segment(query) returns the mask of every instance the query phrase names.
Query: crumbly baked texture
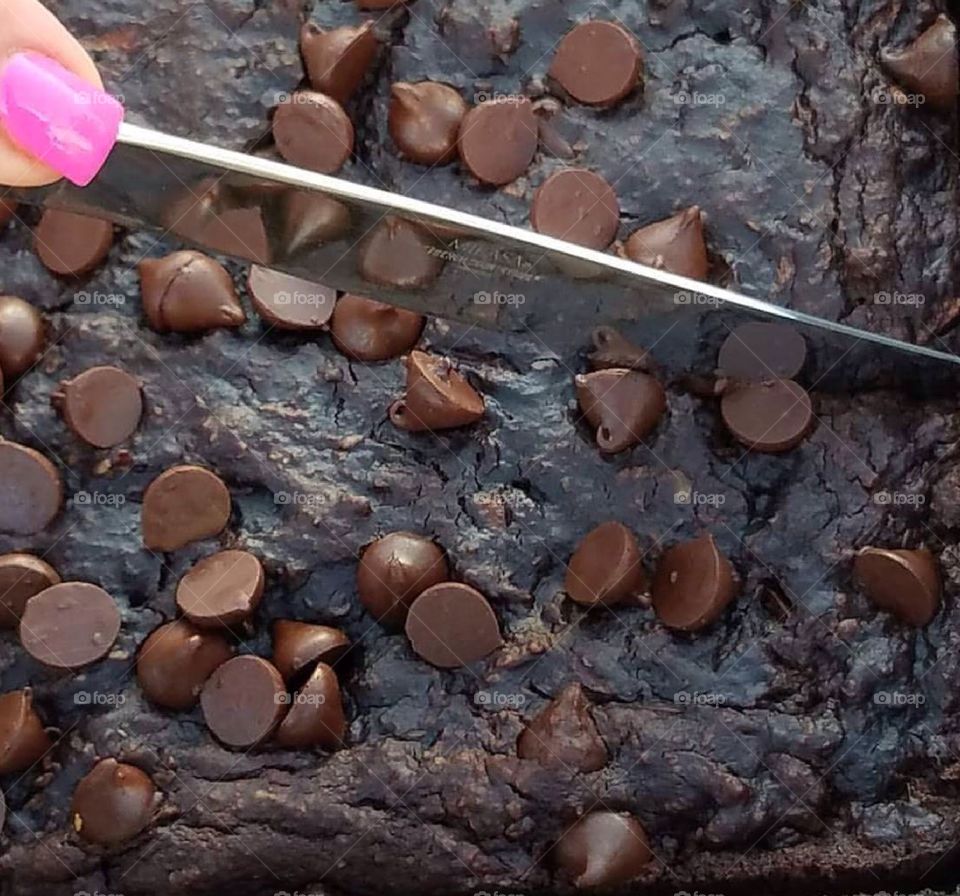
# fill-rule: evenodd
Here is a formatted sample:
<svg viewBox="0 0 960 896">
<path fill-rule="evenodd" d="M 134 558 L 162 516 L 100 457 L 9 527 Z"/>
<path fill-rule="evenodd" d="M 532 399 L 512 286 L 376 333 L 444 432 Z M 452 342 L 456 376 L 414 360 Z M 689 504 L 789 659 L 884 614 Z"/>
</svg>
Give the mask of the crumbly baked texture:
<svg viewBox="0 0 960 896">
<path fill-rule="evenodd" d="M 791 892 L 933 885 L 955 873 L 960 737 L 957 571 L 960 489 L 954 396 L 921 400 L 883 392 L 816 394 L 819 423 L 811 436 L 786 456 L 746 455 L 720 427 L 716 406 L 670 387 L 668 416 L 645 446 L 605 459 L 573 410 L 573 373 L 584 369 L 590 319 L 557 356 L 536 341 L 430 321 L 423 344 L 455 359 L 487 399 L 487 417 L 470 428 L 437 435 L 404 434 L 385 418 L 389 403 L 403 392 L 403 364 L 351 364 L 326 338 L 266 332 L 258 320 L 199 338 L 156 334 L 142 323 L 136 261 L 177 247 L 140 232 L 118 237 L 107 264 L 79 284 L 54 279 L 31 251 L 28 227 L 16 222 L 0 239 L 0 285 L 45 309 L 57 344 L 8 396 L 0 432 L 58 459 L 72 501 L 48 532 L 28 538 L 0 537 L 0 549 L 39 552 L 67 579 L 100 583 L 122 606 L 123 628 L 112 655 L 75 678 L 33 664 L 11 632 L 0 636 L 2 690 L 32 685 L 39 713 L 63 733 L 46 773 L 4 783 L 8 813 L 0 854 L 3 893 L 229 893 L 429 894 L 571 890 L 541 857 L 583 810 L 606 807 L 636 814 L 658 859 L 626 893 L 725 892 L 772 884 Z M 820 3 L 542 0 L 419 0 L 380 19 L 384 55 L 351 106 L 359 153 L 340 175 L 524 225 L 533 188 L 566 161 L 539 153 L 527 177 L 500 191 L 479 188 L 455 165 L 430 171 L 399 159 L 386 131 L 390 82 L 433 79 L 456 85 L 471 102 L 481 94 L 541 93 L 553 46 L 580 17 L 620 18 L 646 46 L 646 88 L 610 112 L 567 104 L 552 121 L 583 163 L 613 182 L 623 210 L 620 236 L 695 203 L 704 210 L 712 259 L 741 288 L 795 308 L 925 341 L 936 321 L 946 345 L 957 286 L 956 115 L 882 103 L 878 48 L 908 42 L 944 8 L 929 0 L 824 0 Z M 140 499 L 149 480 L 177 462 L 209 465 L 230 485 L 234 511 L 223 543 L 262 558 L 269 580 L 247 647 L 269 657 L 269 620 L 288 617 L 340 626 L 359 645 L 339 669 L 349 723 L 348 747 L 332 754 L 271 750 L 232 753 L 215 744 L 198 711 L 170 714 L 146 701 L 130 670 L 137 645 L 174 612 L 175 582 L 214 542 L 156 556 L 140 545 Z M 351 25 L 362 18 L 352 2 L 268 0 L 55 0 L 50 4 L 97 57 L 109 89 L 124 96 L 132 120 L 241 149 L 264 139 L 272 106 L 302 80 L 297 44 L 301 21 Z M 456 577 L 490 598 L 507 643 L 485 663 L 457 672 L 434 670 L 362 610 L 353 585 L 358 550 L 394 529 L 429 533 L 446 548 Z M 715 626 L 693 638 L 671 634 L 645 608 L 582 609 L 562 596 L 565 562 L 588 530 L 613 518 L 637 531 L 649 565 L 665 546 L 708 529 L 744 579 L 741 595 Z M 97 757 L 114 757 L 147 770 L 164 796 L 157 821 L 136 840 L 108 853 L 82 845 L 69 828 L 70 793 Z M 56 383 L 96 364 L 118 363 L 143 382 L 147 412 L 129 448 L 96 453 L 75 439 L 48 403 Z M 852 548 L 925 544 L 939 555 L 946 585 L 943 609 L 925 630 L 908 629 L 873 608 L 851 583 Z M 577 775 L 516 758 L 516 740 L 525 722 L 570 680 L 582 682 L 612 760 L 604 770 Z M 497 58 L 487 29 L 519 22 L 517 50 Z M 877 292 L 924 295 L 924 304 L 879 304 Z M 687 486 L 724 502 L 678 504 L 674 496 Z M 923 498 L 883 504 L 889 492 Z M 93 706 L 81 694 L 116 695 Z"/>
</svg>

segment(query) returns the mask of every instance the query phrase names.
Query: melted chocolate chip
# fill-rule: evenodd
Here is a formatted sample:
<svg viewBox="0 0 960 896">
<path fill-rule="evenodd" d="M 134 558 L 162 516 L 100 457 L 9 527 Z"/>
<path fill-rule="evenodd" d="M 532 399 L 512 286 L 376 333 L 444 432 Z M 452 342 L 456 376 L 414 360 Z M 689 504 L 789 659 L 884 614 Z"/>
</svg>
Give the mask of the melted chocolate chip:
<svg viewBox="0 0 960 896">
<path fill-rule="evenodd" d="M 36 594 L 60 582 L 60 577 L 52 567 L 40 558 L 27 553 L 11 553 L 0 556 L 0 628 L 13 628 L 18 626 L 27 601 Z"/>
<path fill-rule="evenodd" d="M 246 317 L 235 290 L 232 278 L 223 266 L 208 256 L 191 250 L 175 252 L 161 259 L 145 259 L 139 263 L 144 311 L 151 327 L 159 333 L 169 332 L 198 333 L 221 327 L 237 327 L 245 322 Z"/>
<path fill-rule="evenodd" d="M 941 590 L 940 577 L 935 557 L 927 549 L 905 550 L 891 550 L 868 547 L 861 550 L 855 559 L 854 570 L 858 582 L 872 602 L 882 609 L 888 611 L 907 624 L 920 627 L 929 623 L 938 610 Z"/>
<path fill-rule="evenodd" d="M 555 172 L 540 186 L 534 195 L 531 210 L 531 222 L 535 230 L 543 234 L 598 250 L 606 249 L 615 238 L 619 224 L 619 204 L 614 190 L 602 176 L 585 169 L 571 168 Z"/>
<path fill-rule="evenodd" d="M 373 23 L 369 21 L 357 26 L 344 26 L 324 32 L 312 23 L 304 25 L 301 32 L 300 43 L 308 78 L 313 89 L 330 96 L 341 104 L 346 104 L 363 82 L 375 59 L 378 48 L 378 42 L 373 30 Z"/>
<path fill-rule="evenodd" d="M 292 748 L 306 748 L 317 746 L 331 750 L 341 746 L 346 730 L 346 721 L 341 698 L 339 685 L 334 670 L 324 663 L 319 663 L 302 689 L 296 694 L 291 702 L 289 711 L 277 730 L 276 741 L 281 746 Z"/>
<path fill-rule="evenodd" d="M 51 667 L 63 669 L 76 669 L 90 664 L 104 657 L 111 649 L 119 633 L 121 622 L 120 612 L 113 598 L 104 590 L 93 584 L 78 582 L 64 582 L 49 587 L 29 599 L 22 615 L 19 632 L 22 646 L 37 661 Z"/>
<path fill-rule="evenodd" d="M 335 346 L 344 354 L 359 361 L 370 362 L 384 361 L 401 355 L 410 350 L 418 341 L 424 325 L 424 317 L 412 311 L 351 294 L 342 296 L 334 309 L 330 329 Z"/>
<path fill-rule="evenodd" d="M 655 369 L 655 363 L 647 350 L 632 343 L 614 328 L 607 326 L 600 326 L 593 331 L 592 338 L 594 349 L 589 356 L 590 365 L 596 370 L 618 368 L 651 372 Z"/>
<path fill-rule="evenodd" d="M 200 560 L 180 579 L 176 594 L 177 606 L 190 621 L 201 627 L 231 626 L 249 618 L 259 605 L 264 589 L 264 570 L 258 558 L 248 552 L 239 550 L 225 550 Z"/>
<path fill-rule="evenodd" d="M 501 646 L 502 641 L 496 616 L 485 597 L 479 592 L 465 584 L 447 582 L 434 585 L 422 592 L 411 604 L 405 625 L 405 630 L 413 649 L 422 659 L 440 668 L 458 668 L 479 660 Z"/>
<path fill-rule="evenodd" d="M 298 330 L 323 330 L 333 313 L 337 298 L 335 290 L 284 273 L 253 265 L 249 273 L 248 284 L 254 308 L 263 319 L 279 329 Z"/>
<path fill-rule="evenodd" d="M 274 666 L 262 658 L 250 655 L 243 655 L 229 660 L 218 668 L 207 681 L 201 693 L 201 705 L 205 720 L 212 733 L 225 745 L 237 748 L 249 748 L 267 739 L 280 723 L 286 712 L 288 698 L 282 677 Z"/>
<path fill-rule="evenodd" d="M 288 681 L 304 670 L 310 668 L 318 662 L 333 666 L 347 653 L 351 645 L 348 636 L 338 629 L 323 625 L 313 624 L 289 620 L 277 620 L 273 627 L 273 661 L 280 674 Z"/>
<path fill-rule="evenodd" d="M 138 654 L 136 664 L 137 678 L 146 696 L 153 702 L 170 709 L 185 710 L 195 705 L 205 682 L 217 668 L 232 657 L 233 651 L 226 639 L 218 633 L 200 629 L 185 620 L 180 619 L 165 624 L 154 630 L 143 643 Z"/>
<path fill-rule="evenodd" d="M 580 409 L 589 424 L 596 429 L 596 438 L 599 449 L 605 453 L 617 453 L 635 445 L 653 431 L 666 409 L 666 396 L 662 386 L 654 377 L 637 371 L 613 368 L 575 376 L 575 386 Z"/>
<path fill-rule="evenodd" d="M 575 602 L 588 606 L 601 604 L 614 605 L 642 593 L 647 585 L 647 578 L 641 562 L 641 555 L 635 535 L 620 522 L 606 522 L 593 529 L 579 544 L 569 563 L 565 580 L 565 591 Z"/>
<path fill-rule="evenodd" d="M 779 323 L 750 322 L 739 326 L 732 331 L 721 346 L 718 359 L 718 368 L 723 375 L 742 380 L 764 380 L 772 378 L 793 379 L 802 369 L 806 359 L 807 346 L 803 336 L 790 325 Z"/>
<path fill-rule="evenodd" d="M 678 213 L 670 218 L 642 227 L 629 236 L 624 245 L 624 251 L 627 257 L 634 262 L 698 280 L 705 280 L 709 272 L 709 263 L 703 233 L 702 221 L 699 208 L 695 206 Z"/>
<path fill-rule="evenodd" d="M 168 552 L 176 550 L 191 542 L 218 535 L 226 526 L 231 510 L 231 500 L 229 491 L 221 479 L 210 471 L 196 466 L 185 465 L 169 468 L 151 482 L 144 494 L 142 506 L 142 529 L 144 545 L 153 550 Z"/>
<path fill-rule="evenodd" d="M 299 91 L 278 106 L 273 121 L 273 133 L 277 148 L 283 158 L 292 164 L 325 174 L 331 174 L 339 170 L 352 154 L 355 136 L 353 125 L 341 105 L 333 98 L 323 93 L 312 91 Z"/>
<path fill-rule="evenodd" d="M 53 396 L 54 404 L 59 408 L 71 430 L 81 439 L 94 447 L 107 448 L 121 444 L 135 432 L 142 416 L 143 402 L 139 384 L 132 376 L 116 367 L 102 366 L 88 369 L 74 378 L 63 382 Z"/>
<path fill-rule="evenodd" d="M 421 289 L 436 280 L 443 268 L 443 261 L 433 250 L 436 243 L 421 226 L 394 216 L 386 216 L 364 240 L 360 248 L 358 265 L 360 276 L 367 282 L 401 290 L 414 290 Z"/>
<path fill-rule="evenodd" d="M 738 587 L 733 568 L 729 561 L 718 549 L 711 535 L 705 534 L 696 539 L 673 546 L 664 552 L 657 567 L 651 588 L 654 609 L 662 623 L 671 628 L 686 631 L 695 631 L 705 628 L 718 619 L 735 595 Z"/>
<path fill-rule="evenodd" d="M 74 830 L 85 840 L 98 845 L 115 846 L 134 838 L 148 826 L 153 816 L 156 789 L 150 777 L 137 767 L 108 758 L 101 761 L 78 783 L 73 796 L 71 813 Z"/>
<path fill-rule="evenodd" d="M 582 772 L 592 772 L 603 768 L 608 762 L 607 750 L 589 710 L 589 704 L 579 683 L 574 682 L 565 686 L 554 700 L 532 720 L 528 724 L 518 739 L 518 754 L 520 758 L 537 761 L 542 765 L 576 770 Z"/>
<path fill-rule="evenodd" d="M 607 106 L 615 104 L 629 95 L 639 84 L 642 76 L 643 56 L 639 45 L 630 32 L 618 24 L 605 21 L 587 21 L 576 26 L 560 41 L 548 74 L 570 96 L 583 104 Z"/>
<path fill-rule="evenodd" d="M 403 155 L 414 162 L 425 165 L 439 165 L 451 162 L 456 158 L 458 135 L 462 121 L 469 108 L 457 90 L 442 83 L 425 81 L 417 83 L 396 82 L 392 85 L 388 124 L 391 137 Z"/>
<path fill-rule="evenodd" d="M 593 811 L 582 817 L 563 835 L 554 848 L 554 857 L 559 868 L 574 881 L 575 886 L 582 889 L 626 883 L 640 875 L 653 856 L 645 831 L 638 821 L 628 814 L 605 811 Z"/>
<path fill-rule="evenodd" d="M 43 757 L 52 746 L 51 742 L 45 731 L 42 721 L 33 709 L 31 691 L 27 689 L 0 694 L 0 774 L 4 775 L 26 771 Z"/>
<path fill-rule="evenodd" d="M 949 17 L 941 13 L 932 25 L 904 49 L 883 48 L 880 53 L 880 60 L 884 68 L 908 93 L 922 95 L 931 106 L 940 109 L 953 109 L 956 103 L 960 81 L 960 65 L 958 61 L 956 29 Z"/>
<path fill-rule="evenodd" d="M 770 380 L 765 382 L 738 386 L 726 392 L 721 401 L 721 411 L 724 424 L 736 439 L 752 450 L 769 453 L 785 452 L 797 446 L 811 430 L 815 419 L 810 395 L 801 386 L 790 380 Z"/>
<path fill-rule="evenodd" d="M 456 372 L 445 358 L 434 357 L 418 351 L 412 351 L 407 359 L 407 384 L 404 398 L 394 403 L 389 410 L 390 419 L 396 426 L 409 431 L 439 430 L 458 427 L 474 423 L 485 414 L 484 398 L 473 389 L 463 376 Z"/>
<path fill-rule="evenodd" d="M 0 441 L 0 532 L 19 534 L 33 534 L 41 531 L 49 525 L 60 511 L 63 499 L 63 485 L 57 468 L 44 456 L 31 448 L 12 442 Z"/>
<path fill-rule="evenodd" d="M 357 568 L 357 590 L 361 603 L 374 618 L 388 626 L 398 628 L 405 622 L 410 604 L 427 588 L 445 581 L 449 578 L 449 570 L 444 553 L 434 542 L 422 536 L 406 532 L 395 532 L 378 539 L 364 550 Z"/>
<path fill-rule="evenodd" d="M 0 296 L 0 368 L 5 379 L 13 380 L 29 369 L 40 357 L 45 349 L 46 339 L 43 317 L 35 307 L 22 299 L 14 296 Z"/>
<path fill-rule="evenodd" d="M 471 109 L 463 118 L 458 139 L 458 147 L 461 161 L 474 177 L 485 183 L 498 186 L 512 182 L 524 174 L 533 160 L 538 144 L 539 123 L 529 99 L 519 97 L 509 101 L 487 101 Z"/>
<path fill-rule="evenodd" d="M 114 240 L 114 226 L 108 221 L 53 209 L 45 211 L 35 231 L 35 250 L 43 264 L 55 274 L 78 277 L 90 272 L 105 260 Z"/>
</svg>

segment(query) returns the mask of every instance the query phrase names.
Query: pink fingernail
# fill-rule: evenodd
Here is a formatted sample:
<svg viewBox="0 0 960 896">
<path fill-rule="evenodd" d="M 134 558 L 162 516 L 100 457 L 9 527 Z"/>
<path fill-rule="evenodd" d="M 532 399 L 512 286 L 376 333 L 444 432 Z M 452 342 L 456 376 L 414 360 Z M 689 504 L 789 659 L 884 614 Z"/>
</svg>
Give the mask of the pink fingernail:
<svg viewBox="0 0 960 896">
<path fill-rule="evenodd" d="M 10 138 L 19 146 L 79 186 L 86 186 L 96 176 L 116 142 L 125 111 L 117 100 L 72 73 L 55 61 L 38 53 L 24 52 L 11 56 L 0 72 L 0 120 Z"/>
</svg>

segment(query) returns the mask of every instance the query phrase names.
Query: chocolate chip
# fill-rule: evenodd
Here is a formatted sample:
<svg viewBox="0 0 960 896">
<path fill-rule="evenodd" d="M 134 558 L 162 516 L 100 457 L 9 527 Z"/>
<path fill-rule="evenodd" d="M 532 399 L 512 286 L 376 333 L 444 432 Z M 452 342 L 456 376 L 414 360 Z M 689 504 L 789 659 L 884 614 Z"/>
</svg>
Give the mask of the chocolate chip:
<svg viewBox="0 0 960 896">
<path fill-rule="evenodd" d="M 341 698 L 339 685 L 334 671 L 326 663 L 319 663 L 302 689 L 296 694 L 291 702 L 289 711 L 277 730 L 276 741 L 279 745 L 290 748 L 304 748 L 319 746 L 325 749 L 335 749 L 341 745 L 346 731 L 346 721 Z"/>
<path fill-rule="evenodd" d="M 60 511 L 63 499 L 63 485 L 57 468 L 44 456 L 31 448 L 12 442 L 0 440 L 0 532 L 19 534 L 33 534 L 41 531 L 49 525 Z"/>
<path fill-rule="evenodd" d="M 602 453 L 617 453 L 635 445 L 653 431 L 666 409 L 666 396 L 662 386 L 654 377 L 637 371 L 613 368 L 575 376 L 575 388 L 580 409 L 589 424 L 596 429 L 597 444 Z"/>
<path fill-rule="evenodd" d="M 231 626 L 249 618 L 258 606 L 264 592 L 264 570 L 258 558 L 252 554 L 239 550 L 227 550 L 218 552 L 199 561 L 181 578 L 176 591 L 177 606 L 190 621 L 201 627 Z"/>
<path fill-rule="evenodd" d="M 402 290 L 414 290 L 423 288 L 436 280 L 443 268 L 443 260 L 434 252 L 435 242 L 421 226 L 395 216 L 387 216 L 369 233 L 360 246 L 358 267 L 360 275 L 367 282 Z"/>
<path fill-rule="evenodd" d="M 273 133 L 277 148 L 283 158 L 292 164 L 325 174 L 331 174 L 339 170 L 352 155 L 355 135 L 353 125 L 341 105 L 331 97 L 317 91 L 298 91 L 279 105 L 273 118 Z"/>
<path fill-rule="evenodd" d="M 263 319 L 279 329 L 296 330 L 319 330 L 325 328 L 334 310 L 337 298 L 335 290 L 284 273 L 253 265 L 249 273 L 248 284 L 254 308 Z"/>
<path fill-rule="evenodd" d="M 375 59 L 378 48 L 378 41 L 373 30 L 373 23 L 369 21 L 357 26 L 346 26 L 324 31 L 312 23 L 305 24 L 301 30 L 300 45 L 310 85 L 315 90 L 328 95 L 341 104 L 346 104 L 363 82 Z"/>
<path fill-rule="evenodd" d="M 618 368 L 652 372 L 656 366 L 648 351 L 634 344 L 613 328 L 608 326 L 596 327 L 592 334 L 594 349 L 589 356 L 590 365 L 596 370 Z"/>
<path fill-rule="evenodd" d="M 635 535 L 622 523 L 610 521 L 597 526 L 580 542 L 568 565 L 565 581 L 565 591 L 575 602 L 588 606 L 601 604 L 614 605 L 641 593 L 646 589 L 647 579 L 641 560 L 641 554 Z"/>
<path fill-rule="evenodd" d="M 195 705 L 205 682 L 217 668 L 232 657 L 233 651 L 226 639 L 218 633 L 200 629 L 182 618 L 156 628 L 141 645 L 136 662 L 137 678 L 146 696 L 153 702 L 170 709 L 185 710 Z"/>
<path fill-rule="evenodd" d="M 721 411 L 724 424 L 736 439 L 752 450 L 769 453 L 778 453 L 790 450 L 798 445 L 810 431 L 814 422 L 813 408 L 809 394 L 798 384 L 790 380 L 777 379 L 753 384 L 740 385 L 726 392 L 721 401 Z"/>
<path fill-rule="evenodd" d="M 651 588 L 654 609 L 662 623 L 671 628 L 686 631 L 695 631 L 705 628 L 718 619 L 735 595 L 738 586 L 732 565 L 717 547 L 711 535 L 704 534 L 696 539 L 676 545 L 666 550 L 660 559 Z"/>
<path fill-rule="evenodd" d="M 694 206 L 664 220 L 642 227 L 629 236 L 624 245 L 624 251 L 627 257 L 634 262 L 697 280 L 705 280 L 709 272 L 709 262 L 704 239 L 701 214 L 699 208 Z"/>
<path fill-rule="evenodd" d="M 29 599 L 22 615 L 19 631 L 22 646 L 37 661 L 51 667 L 63 669 L 76 669 L 90 664 L 104 657 L 114 644 L 121 626 L 120 612 L 113 598 L 101 588 L 92 584 L 80 582 L 64 582 L 49 587 Z"/>
<path fill-rule="evenodd" d="M 260 657 L 244 655 L 229 660 L 218 668 L 207 681 L 201 693 L 201 705 L 206 723 L 218 740 L 230 747 L 247 748 L 266 740 L 280 723 L 286 711 L 288 699 L 282 677 L 274 666 Z"/>
<path fill-rule="evenodd" d="M 109 222 L 86 216 L 52 209 L 45 211 L 35 231 L 35 249 L 42 263 L 50 270 L 58 275 L 79 277 L 91 271 L 103 262 L 108 254 L 114 239 L 113 225 Z"/>
<path fill-rule="evenodd" d="M 606 249 L 615 238 L 619 224 L 619 204 L 614 190 L 602 176 L 586 169 L 570 168 L 553 173 L 537 190 L 533 198 L 531 210 L 531 222 L 535 230 L 543 234 L 598 250 Z"/>
<path fill-rule="evenodd" d="M 427 588 L 445 581 L 449 578 L 449 570 L 444 553 L 434 542 L 422 536 L 407 532 L 393 532 L 375 541 L 363 551 L 357 570 L 357 590 L 361 603 L 374 618 L 387 626 L 398 628 L 405 622 L 410 604 Z"/>
<path fill-rule="evenodd" d="M 642 77 L 643 56 L 639 44 L 628 30 L 616 23 L 604 21 L 587 21 L 576 26 L 560 41 L 548 74 L 571 97 L 584 104 L 608 106 L 623 100 L 637 87 Z"/>
<path fill-rule="evenodd" d="M 0 628 L 14 628 L 18 626 L 27 601 L 36 594 L 60 582 L 60 577 L 50 565 L 38 557 L 25 553 L 11 553 L 0 556 Z"/>
<path fill-rule="evenodd" d="M 145 259 L 139 263 L 144 311 L 151 327 L 159 333 L 169 332 L 197 333 L 221 327 L 236 327 L 245 323 L 245 314 L 237 296 L 232 279 L 224 267 L 208 256 L 192 250 L 176 251 L 162 259 Z"/>
<path fill-rule="evenodd" d="M 744 380 L 763 380 L 772 378 L 793 379 L 802 369 L 806 359 L 807 347 L 803 336 L 792 326 L 780 323 L 749 322 L 736 327 L 728 336 L 721 347 L 718 359 L 718 368 L 723 375 Z"/>
<path fill-rule="evenodd" d="M 17 205 L 16 203 L 6 199 L 0 199 L 0 227 L 5 227 L 12 219 L 16 213 L 17 209 Z"/>
<path fill-rule="evenodd" d="M 872 602 L 882 609 L 888 611 L 907 624 L 920 627 L 929 623 L 938 610 L 941 590 L 940 577 L 935 557 L 926 549 L 896 550 L 868 547 L 858 552 L 854 565 L 854 572 L 858 582 Z"/>
<path fill-rule="evenodd" d="M 496 616 L 486 598 L 479 592 L 465 584 L 447 582 L 431 586 L 421 593 L 411 604 L 404 628 L 413 649 L 422 659 L 440 668 L 458 668 L 479 660 L 501 646 L 502 641 Z"/>
<path fill-rule="evenodd" d="M 390 407 L 389 414 L 391 421 L 400 428 L 410 431 L 439 430 L 472 424 L 484 416 L 485 410 L 484 398 L 452 367 L 447 359 L 428 355 L 418 351 L 412 351 L 407 359 L 407 380 L 405 396 Z"/>
<path fill-rule="evenodd" d="M 46 339 L 43 317 L 35 307 L 22 299 L 14 296 L 0 296 L 0 368 L 5 379 L 10 381 L 27 371 L 40 357 L 45 349 Z"/>
<path fill-rule="evenodd" d="M 330 197 L 298 190 L 284 193 L 280 211 L 282 240 L 286 253 L 290 256 L 342 238 L 349 232 L 351 225 L 350 211 L 344 204 Z"/>
<path fill-rule="evenodd" d="M 52 746 L 51 742 L 45 731 L 43 724 L 33 708 L 31 691 L 27 689 L 0 694 L 0 774 L 4 775 L 25 771 L 39 761 Z"/>
<path fill-rule="evenodd" d="M 142 415 L 143 401 L 139 384 L 132 376 L 116 367 L 101 366 L 88 369 L 72 379 L 63 382 L 53 396 L 54 404 L 59 408 L 71 430 L 80 438 L 94 447 L 109 448 L 124 442 L 136 431 Z"/>
<path fill-rule="evenodd" d="M 956 42 L 956 30 L 952 21 L 945 14 L 940 14 L 931 26 L 904 49 L 883 48 L 880 52 L 880 61 L 884 68 L 907 92 L 924 96 L 927 103 L 938 109 L 953 109 L 956 103 L 960 73 Z"/>
<path fill-rule="evenodd" d="M 411 161 L 425 165 L 438 165 L 450 163 L 456 158 L 458 134 L 462 121 L 469 107 L 458 91 L 445 84 L 429 81 L 415 83 L 397 82 L 392 85 L 388 124 L 390 135 L 402 154 Z"/>
<path fill-rule="evenodd" d="M 341 297 L 334 309 L 330 327 L 331 333 L 335 346 L 344 354 L 359 361 L 370 362 L 382 361 L 399 356 L 410 350 L 418 341 L 424 325 L 424 316 L 411 311 L 352 294 L 348 294 Z"/>
<path fill-rule="evenodd" d="M 156 789 L 150 777 L 139 768 L 109 758 L 98 762 L 90 772 L 79 781 L 73 795 L 71 813 L 74 830 L 86 841 L 103 846 L 115 846 L 134 838 L 148 826 L 153 816 Z"/>
<path fill-rule="evenodd" d="M 512 182 L 524 174 L 533 160 L 538 144 L 538 120 L 528 99 L 518 97 L 508 101 L 486 101 L 470 110 L 463 118 L 458 139 L 458 147 L 461 161 L 474 177 L 485 183 L 498 186 Z"/>
<path fill-rule="evenodd" d="M 210 471 L 197 466 L 185 465 L 169 468 L 151 482 L 144 494 L 142 508 L 142 529 L 144 545 L 153 550 L 166 552 L 176 550 L 191 542 L 218 535 L 226 526 L 231 510 L 231 500 L 229 491 L 221 479 Z"/>
<path fill-rule="evenodd" d="M 563 835 L 554 848 L 554 857 L 559 868 L 572 879 L 576 887 L 584 889 L 625 883 L 639 876 L 653 857 L 645 831 L 639 822 L 630 814 L 607 811 L 594 811 L 583 816 Z"/>
<path fill-rule="evenodd" d="M 319 662 L 332 666 L 350 649 L 350 641 L 346 634 L 338 629 L 323 625 L 313 624 L 290 620 L 277 620 L 273 627 L 273 661 L 280 674 L 288 681 L 304 670 Z"/>
<path fill-rule="evenodd" d="M 520 758 L 537 761 L 542 765 L 576 770 L 582 772 L 592 772 L 603 768 L 608 762 L 607 750 L 589 710 L 589 705 L 578 682 L 567 684 L 549 705 L 530 721 L 518 739 L 518 754 Z"/>
</svg>

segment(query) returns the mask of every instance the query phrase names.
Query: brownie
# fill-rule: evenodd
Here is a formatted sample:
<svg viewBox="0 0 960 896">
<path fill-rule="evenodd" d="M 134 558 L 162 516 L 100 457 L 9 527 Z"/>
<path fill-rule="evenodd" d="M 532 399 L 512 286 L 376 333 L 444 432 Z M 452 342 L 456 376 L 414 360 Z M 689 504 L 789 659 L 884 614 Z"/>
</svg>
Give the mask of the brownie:
<svg viewBox="0 0 960 896">
<path fill-rule="evenodd" d="M 655 859 L 621 893 L 748 892 L 765 885 L 801 894 L 957 884 L 960 659 L 955 648 L 960 479 L 955 462 L 960 429 L 953 396 L 816 389 L 815 429 L 788 454 L 749 453 L 723 428 L 717 404 L 668 382 L 666 416 L 642 445 L 605 457 L 576 409 L 573 376 L 586 370 L 590 314 L 562 345 L 430 319 L 419 345 L 454 360 L 487 405 L 471 427 L 423 435 L 394 427 L 387 408 L 404 391 L 404 365 L 351 362 L 327 338 L 272 330 L 257 319 L 199 336 L 155 332 L 143 323 L 137 263 L 182 247 L 142 232 L 118 234 L 106 263 L 78 282 L 50 274 L 30 248 L 36 213 L 25 208 L 0 238 L 4 288 L 46 312 L 49 350 L 6 396 L 0 435 L 41 451 L 60 468 L 68 503 L 41 535 L 0 536 L 0 550 L 41 554 L 65 580 L 96 583 L 117 601 L 123 621 L 111 653 L 76 676 L 38 664 L 10 630 L 0 635 L 3 692 L 31 686 L 36 710 L 58 736 L 42 772 L 0 780 L 7 804 L 0 865 L 3 893 L 282 893 L 356 894 L 573 892 L 548 853 L 581 814 L 599 808 L 631 813 L 645 829 Z M 784 306 L 956 349 L 956 114 L 881 102 L 880 48 L 908 43 L 946 9 L 944 2 L 884 0 L 792 6 L 771 0 L 733 2 L 537 0 L 424 0 L 372 15 L 334 0 L 163 0 L 148 9 L 129 0 L 56 0 L 50 4 L 98 59 L 109 91 L 123 96 L 133 121 L 229 146 L 269 152 L 270 111 L 304 80 L 297 42 L 303 22 L 334 28 L 375 15 L 382 52 L 347 108 L 356 128 L 356 151 L 338 175 L 524 226 L 534 190 L 552 173 L 574 162 L 603 174 L 620 199 L 620 237 L 695 204 L 703 210 L 714 277 Z M 147 700 L 132 671 L 138 645 L 177 614 L 176 584 L 196 562 L 220 549 L 249 551 L 263 562 L 267 583 L 252 623 L 235 637 L 240 651 L 269 658 L 272 621 L 303 620 L 342 629 L 355 645 L 337 664 L 347 724 L 343 747 L 328 754 L 269 746 L 230 752 L 212 737 L 200 708 L 172 713 Z M 554 45 L 581 18 L 620 19 L 645 49 L 645 86 L 610 110 L 560 102 L 550 122 L 574 156 L 540 151 L 524 177 L 498 190 L 477 185 L 458 164 L 427 170 L 400 158 L 387 129 L 391 83 L 432 79 L 456 87 L 470 104 L 490 95 L 544 97 Z M 396 530 L 425 533 L 445 549 L 452 578 L 487 597 L 505 643 L 467 669 L 436 669 L 416 654 L 403 634 L 377 624 L 356 595 L 357 558 L 371 541 Z M 633 529 L 650 569 L 669 546 L 709 531 L 741 580 L 739 593 L 715 624 L 693 636 L 667 630 L 649 606 L 580 607 L 564 595 L 566 564 L 586 533 L 613 519 Z M 224 533 L 175 551 L 154 553 L 141 544 L 141 500 L 152 479 L 179 463 L 209 467 L 228 485 L 232 504 Z M 853 580 L 853 552 L 866 545 L 928 547 L 939 557 L 946 593 L 939 612 L 925 628 L 910 628 L 876 609 Z M 101 452 L 75 438 L 49 401 L 59 384 L 94 366 L 118 364 L 141 383 L 145 413 L 126 445 Z M 160 794 L 157 813 L 143 832 L 116 847 L 91 847 L 70 825 L 76 785 L 106 758 L 146 771 Z M 581 685 L 609 761 L 584 773 L 517 756 L 520 733 L 572 681 Z M 247 268 L 224 259 L 248 309 Z M 877 301 L 879 292 L 924 296 L 913 304 Z"/>
</svg>

